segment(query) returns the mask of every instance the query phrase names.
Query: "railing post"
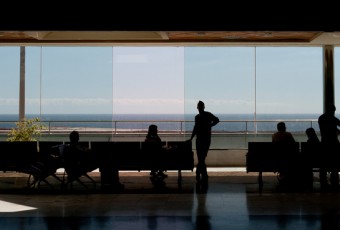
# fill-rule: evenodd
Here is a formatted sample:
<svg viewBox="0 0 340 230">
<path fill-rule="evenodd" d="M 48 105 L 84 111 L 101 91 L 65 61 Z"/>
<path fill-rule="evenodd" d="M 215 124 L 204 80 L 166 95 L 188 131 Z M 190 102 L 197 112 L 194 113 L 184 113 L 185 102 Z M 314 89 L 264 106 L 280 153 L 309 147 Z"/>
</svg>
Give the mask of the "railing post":
<svg viewBox="0 0 340 230">
<path fill-rule="evenodd" d="M 114 126 L 115 132 L 113 133 L 117 134 L 117 121 L 114 122 Z"/>
</svg>

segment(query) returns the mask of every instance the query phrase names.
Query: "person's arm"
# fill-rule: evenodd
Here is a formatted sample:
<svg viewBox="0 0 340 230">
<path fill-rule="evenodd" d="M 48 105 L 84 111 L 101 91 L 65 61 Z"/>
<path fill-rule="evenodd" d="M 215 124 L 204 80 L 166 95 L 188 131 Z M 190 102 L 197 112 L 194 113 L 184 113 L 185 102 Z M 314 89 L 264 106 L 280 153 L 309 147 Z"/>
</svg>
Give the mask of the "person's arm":
<svg viewBox="0 0 340 230">
<path fill-rule="evenodd" d="M 192 141 L 195 135 L 196 135 L 197 129 L 195 124 L 192 132 L 191 137 L 189 140 Z"/>
<path fill-rule="evenodd" d="M 339 120 L 336 116 L 335 118 L 337 126 L 340 126 L 340 118 Z"/>
<path fill-rule="evenodd" d="M 192 141 L 195 136 L 197 133 L 197 124 L 196 126 L 197 122 L 197 116 L 195 116 L 195 121 L 191 136 L 189 140 L 187 141 Z"/>
<path fill-rule="evenodd" d="M 212 114 L 211 113 L 212 117 L 212 121 L 211 126 L 212 127 L 219 123 L 219 118 Z"/>
</svg>

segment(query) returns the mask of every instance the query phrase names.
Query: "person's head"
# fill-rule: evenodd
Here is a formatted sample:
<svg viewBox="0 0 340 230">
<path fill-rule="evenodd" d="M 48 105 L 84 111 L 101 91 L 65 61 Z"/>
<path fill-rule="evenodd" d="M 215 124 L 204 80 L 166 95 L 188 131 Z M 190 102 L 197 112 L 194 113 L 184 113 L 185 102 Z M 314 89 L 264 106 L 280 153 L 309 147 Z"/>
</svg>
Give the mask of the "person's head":
<svg viewBox="0 0 340 230">
<path fill-rule="evenodd" d="M 199 101 L 197 105 L 197 108 L 199 112 L 200 112 L 204 111 L 205 107 L 205 106 L 204 102 L 200 101 Z"/>
<path fill-rule="evenodd" d="M 148 134 L 151 135 L 157 135 L 158 129 L 159 128 L 155 125 L 153 124 L 149 126 L 148 130 Z"/>
<path fill-rule="evenodd" d="M 316 136 L 316 133 L 314 128 L 310 127 L 311 128 L 307 128 L 305 132 L 308 138 L 309 136 L 309 138 L 312 137 Z"/>
<path fill-rule="evenodd" d="M 335 113 L 336 109 L 335 105 L 333 104 L 328 104 L 326 107 L 326 113 L 333 114 Z"/>
<path fill-rule="evenodd" d="M 73 143 L 77 143 L 79 140 L 79 132 L 77 131 L 72 131 L 69 136 L 70 142 Z"/>
<path fill-rule="evenodd" d="M 286 131 L 286 126 L 284 122 L 279 122 L 277 125 L 277 130 L 280 131 L 284 131 L 282 132 Z"/>
</svg>

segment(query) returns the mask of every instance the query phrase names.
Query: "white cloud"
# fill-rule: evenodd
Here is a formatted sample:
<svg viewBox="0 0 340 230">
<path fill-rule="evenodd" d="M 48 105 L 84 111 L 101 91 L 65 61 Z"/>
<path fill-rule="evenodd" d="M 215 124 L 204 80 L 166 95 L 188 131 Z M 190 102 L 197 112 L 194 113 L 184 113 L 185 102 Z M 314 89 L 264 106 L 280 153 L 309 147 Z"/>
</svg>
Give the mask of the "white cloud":
<svg viewBox="0 0 340 230">
<path fill-rule="evenodd" d="M 5 105 L 18 105 L 19 101 L 18 99 L 12 98 L 7 98 L 3 99 L 5 98 L 0 98 L 0 105 L 4 106 Z"/>
</svg>

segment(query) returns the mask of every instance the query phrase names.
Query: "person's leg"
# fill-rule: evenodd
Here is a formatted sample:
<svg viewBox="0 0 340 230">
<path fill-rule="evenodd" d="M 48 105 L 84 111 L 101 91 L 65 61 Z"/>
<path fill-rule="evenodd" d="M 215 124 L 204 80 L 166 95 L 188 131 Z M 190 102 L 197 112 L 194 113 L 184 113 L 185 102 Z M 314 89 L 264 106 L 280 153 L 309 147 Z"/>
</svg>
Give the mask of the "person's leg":
<svg viewBox="0 0 340 230">
<path fill-rule="evenodd" d="M 207 169 L 205 159 L 206 161 L 206 159 L 210 144 L 210 142 L 206 141 L 201 141 L 196 145 L 197 149 L 196 148 L 198 161 L 196 173 L 196 179 L 200 181 L 202 180 L 207 181 L 208 177 Z"/>
<path fill-rule="evenodd" d="M 208 150 L 208 148 L 205 148 L 203 153 L 201 154 L 203 155 L 201 161 L 201 170 L 202 180 L 207 181 L 208 177 L 206 162 L 205 161 L 207 156 Z"/>
<path fill-rule="evenodd" d="M 201 179 L 201 175 L 203 170 L 203 166 L 204 158 L 202 153 L 200 149 L 196 149 L 197 153 L 197 161 L 198 161 L 196 169 L 196 179 L 198 183 Z"/>
</svg>

